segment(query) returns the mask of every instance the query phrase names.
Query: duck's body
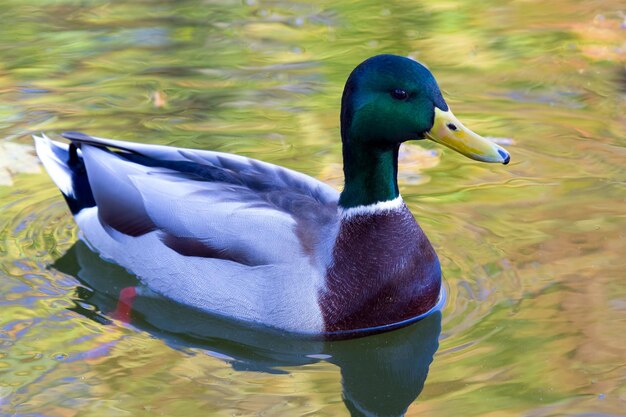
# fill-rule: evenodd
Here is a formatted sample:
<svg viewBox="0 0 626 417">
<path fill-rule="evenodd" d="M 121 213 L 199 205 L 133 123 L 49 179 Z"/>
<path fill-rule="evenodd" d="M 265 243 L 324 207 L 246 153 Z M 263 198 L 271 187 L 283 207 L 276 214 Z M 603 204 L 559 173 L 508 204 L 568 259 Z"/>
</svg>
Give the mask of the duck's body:
<svg viewBox="0 0 626 417">
<path fill-rule="evenodd" d="M 177 301 L 213 313 L 294 332 L 318 334 L 356 331 L 404 322 L 432 310 L 441 292 L 441 274 L 436 253 L 399 195 L 396 181 L 398 148 L 403 139 L 379 138 L 373 142 L 364 136 L 358 120 L 368 108 L 358 96 L 364 83 L 357 67 L 347 84 L 342 105 L 342 125 L 346 186 L 342 194 L 315 179 L 287 169 L 236 155 L 116 141 L 74 133 L 63 135 L 73 143 L 69 145 L 36 137 L 37 151 L 43 164 L 63 193 L 88 244 L 104 258 L 116 262 L 138 276 L 152 290 Z M 410 67 L 418 64 L 399 57 L 377 56 L 378 72 L 386 76 L 394 62 Z M 430 134 L 437 124 L 425 117 L 427 125 L 415 131 Z"/>
<path fill-rule="evenodd" d="M 344 210 L 338 206 L 339 193 L 323 183 L 293 171 L 251 159 L 221 153 L 127 143 L 68 133 L 65 137 L 82 145 L 76 163 L 70 163 L 69 145 L 37 138 L 37 150 L 48 171 L 66 173 L 65 183 L 55 176 L 72 207 L 77 207 L 75 217 L 85 241 L 106 259 L 114 261 L 140 277 L 143 283 L 153 290 L 177 301 L 207 311 L 296 332 L 319 333 L 378 326 L 398 322 L 420 314 L 431 308 L 439 295 L 440 275 L 436 255 L 401 198 L 386 206 Z M 87 174 L 89 188 L 74 189 L 72 177 Z M 428 286 L 428 297 L 414 297 L 413 285 Z M 104 150 L 103 145 L 117 151 Z"/>
</svg>

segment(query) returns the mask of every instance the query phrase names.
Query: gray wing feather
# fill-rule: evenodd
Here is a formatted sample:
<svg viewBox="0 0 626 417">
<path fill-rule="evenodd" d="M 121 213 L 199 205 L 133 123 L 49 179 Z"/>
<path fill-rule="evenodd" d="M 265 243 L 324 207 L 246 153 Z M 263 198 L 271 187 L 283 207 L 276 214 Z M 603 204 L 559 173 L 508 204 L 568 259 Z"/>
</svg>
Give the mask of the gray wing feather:
<svg viewBox="0 0 626 417">
<path fill-rule="evenodd" d="M 72 132 L 67 132 L 62 135 L 76 143 L 82 143 L 108 147 L 124 150 L 158 160 L 184 162 L 194 162 L 198 164 L 220 168 L 225 171 L 238 177 L 242 183 L 252 188 L 257 187 L 262 184 L 273 189 L 285 189 L 305 195 L 310 195 L 324 205 L 336 205 L 339 197 L 338 192 L 328 185 L 307 175 L 282 167 L 237 155 L 218 152 L 178 148 L 169 146 L 142 144 L 90 136 L 82 133 Z"/>
<path fill-rule="evenodd" d="M 86 145 L 81 147 L 96 202 L 100 222 L 129 236 L 138 236 L 151 231 L 158 231 L 164 244 L 187 256 L 204 256 L 231 260 L 249 265 L 263 265 L 289 262 L 293 256 L 301 258 L 303 253 L 310 252 L 324 226 L 336 222 L 338 193 L 326 185 L 308 176 L 269 164 L 239 156 L 206 151 L 196 151 L 151 145 L 145 145 L 95 138 L 84 139 L 68 135 L 71 139 Z M 160 161 L 172 161 L 196 164 L 191 171 L 179 171 L 175 166 L 161 165 L 150 162 L 152 166 L 134 162 L 130 157 L 103 149 L 102 146 L 112 147 Z"/>
<path fill-rule="evenodd" d="M 206 192 L 202 183 L 191 183 L 180 181 L 170 181 L 165 177 L 152 176 L 146 177 L 134 177 L 130 178 L 141 194 L 148 213 L 162 231 L 174 236 L 192 239 L 210 248 L 220 248 L 224 251 L 236 251 L 240 255 L 246 252 L 248 263 L 258 265 L 291 261 L 290 256 L 301 254 L 300 244 L 295 235 L 296 222 L 291 215 L 273 208 L 261 207 L 245 202 L 237 201 L 235 193 L 229 192 L 231 198 L 225 199 L 219 187 L 212 187 L 214 192 Z"/>
<path fill-rule="evenodd" d="M 91 146 L 87 146 L 82 148 L 82 155 L 85 161 L 90 184 L 98 209 L 99 218 L 102 224 L 131 236 L 138 236 L 156 229 L 156 226 L 145 210 L 141 194 L 128 179 L 131 175 L 136 175 L 146 170 L 134 164 L 126 164 L 118 163 L 119 159 L 109 152 Z"/>
</svg>

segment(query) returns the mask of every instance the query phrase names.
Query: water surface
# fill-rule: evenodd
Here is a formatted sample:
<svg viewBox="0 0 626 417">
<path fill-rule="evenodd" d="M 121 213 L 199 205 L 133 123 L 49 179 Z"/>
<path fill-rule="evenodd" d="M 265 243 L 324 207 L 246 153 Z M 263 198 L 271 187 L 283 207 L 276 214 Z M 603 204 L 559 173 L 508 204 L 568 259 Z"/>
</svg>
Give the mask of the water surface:
<svg viewBox="0 0 626 417">
<path fill-rule="evenodd" d="M 0 11 L 5 23 L 0 30 L 0 389 L 0 415 L 22 416 L 201 415 L 331 416 L 366 415 L 451 416 L 618 416 L 626 409 L 625 358 L 625 255 L 626 9 L 619 1 L 322 1 L 207 1 L 3 0 Z M 400 191 L 438 251 L 449 296 L 442 314 L 396 332 L 351 341 L 326 343 L 256 331 L 214 318 L 198 317 L 180 306 L 142 301 L 127 318 L 115 313 L 119 291 L 135 279 L 100 259 L 77 241 L 78 231 L 58 191 L 34 159 L 30 135 L 43 130 L 53 137 L 66 130 L 78 130 L 106 137 L 232 152 L 284 165 L 341 186 L 341 157 L 338 126 L 339 97 L 348 74 L 361 60 L 381 52 L 409 55 L 430 66 L 456 115 L 477 132 L 499 138 L 513 155 L 510 166 L 479 164 L 446 149 L 423 143 L 404 149 L 400 170 Z"/>
</svg>

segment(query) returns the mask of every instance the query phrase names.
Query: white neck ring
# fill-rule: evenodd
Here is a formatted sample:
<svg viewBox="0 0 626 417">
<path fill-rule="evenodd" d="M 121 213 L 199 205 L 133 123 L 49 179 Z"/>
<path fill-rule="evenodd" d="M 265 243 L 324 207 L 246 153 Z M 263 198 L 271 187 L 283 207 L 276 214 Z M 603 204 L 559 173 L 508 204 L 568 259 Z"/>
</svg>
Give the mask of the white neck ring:
<svg viewBox="0 0 626 417">
<path fill-rule="evenodd" d="M 402 197 L 400 195 L 393 200 L 389 200 L 367 205 L 363 205 L 347 208 L 339 207 L 341 219 L 349 219 L 357 216 L 379 214 L 399 210 L 404 204 Z"/>
</svg>

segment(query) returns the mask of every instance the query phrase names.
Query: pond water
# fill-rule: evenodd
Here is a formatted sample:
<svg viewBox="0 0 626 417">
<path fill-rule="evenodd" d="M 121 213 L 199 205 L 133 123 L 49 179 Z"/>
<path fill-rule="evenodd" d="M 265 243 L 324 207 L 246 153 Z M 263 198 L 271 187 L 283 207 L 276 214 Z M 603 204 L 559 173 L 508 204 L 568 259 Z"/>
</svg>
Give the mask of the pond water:
<svg viewBox="0 0 626 417">
<path fill-rule="evenodd" d="M 0 6 L 0 186 L 0 415 L 5 416 L 350 416 L 563 416 L 617 416 L 626 410 L 625 264 L 626 6 L 620 1 L 350 1 L 68 0 L 3 0 Z M 399 331 L 342 342 L 307 341 L 285 335 L 269 334 L 197 314 L 171 303 L 140 300 L 132 312 L 116 310 L 118 292 L 135 279 L 99 258 L 77 241 L 77 229 L 62 198 L 34 157 L 30 135 L 43 131 L 54 137 L 66 129 L 136 141 L 233 152 L 284 165 L 341 186 L 341 157 L 338 124 L 339 98 L 347 75 L 361 60 L 381 52 L 409 55 L 430 66 L 456 115 L 477 132 L 498 138 L 513 155 L 510 166 L 479 164 L 436 145 L 416 143 L 402 151 L 400 191 L 439 253 L 449 298 L 441 313 Z"/>
</svg>

